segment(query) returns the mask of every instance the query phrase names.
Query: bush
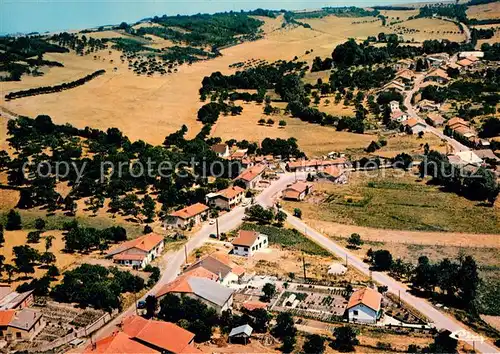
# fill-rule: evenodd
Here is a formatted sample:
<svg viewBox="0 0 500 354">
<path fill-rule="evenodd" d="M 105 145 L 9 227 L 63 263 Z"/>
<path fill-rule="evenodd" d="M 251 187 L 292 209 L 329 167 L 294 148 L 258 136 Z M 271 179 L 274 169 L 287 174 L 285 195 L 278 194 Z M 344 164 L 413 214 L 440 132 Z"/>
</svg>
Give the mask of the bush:
<svg viewBox="0 0 500 354">
<path fill-rule="evenodd" d="M 22 228 L 22 224 L 21 217 L 19 213 L 12 209 L 8 213 L 7 217 L 7 221 L 5 225 L 5 229 L 10 231 L 15 230 L 21 230 Z"/>
</svg>

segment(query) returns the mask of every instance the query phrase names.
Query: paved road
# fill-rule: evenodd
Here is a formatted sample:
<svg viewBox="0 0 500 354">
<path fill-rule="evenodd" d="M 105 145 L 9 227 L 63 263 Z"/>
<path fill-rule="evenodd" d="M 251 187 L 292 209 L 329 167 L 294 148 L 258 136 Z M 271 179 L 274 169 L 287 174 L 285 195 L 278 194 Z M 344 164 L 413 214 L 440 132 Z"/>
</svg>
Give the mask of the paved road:
<svg viewBox="0 0 500 354">
<path fill-rule="evenodd" d="M 465 327 L 447 315 L 441 312 L 426 300 L 411 295 L 408 291 L 408 287 L 383 273 L 377 272 L 372 272 L 372 276 L 373 280 L 388 287 L 388 291 L 396 295 L 400 296 L 403 301 L 409 304 L 418 310 L 430 319 L 437 328 L 445 328 L 451 331 L 465 330 Z M 356 256 L 330 239 L 311 228 L 301 220 L 294 217 L 288 212 L 287 222 L 299 231 L 303 232 L 310 238 L 343 260 L 347 259 L 348 264 L 352 266 L 368 276 L 370 273 L 369 266 Z M 485 353 L 499 353 L 498 349 L 491 344 L 484 342 L 485 343 L 476 342 L 475 345 L 476 350 Z M 474 345 L 471 341 L 469 344 Z"/>
<path fill-rule="evenodd" d="M 431 133 L 435 135 L 441 139 L 446 140 L 449 145 L 453 148 L 454 152 L 466 151 L 471 150 L 467 147 L 456 140 L 447 136 L 440 130 L 428 124 L 424 120 L 419 117 L 414 107 L 411 102 L 413 95 L 420 89 L 425 77 L 425 73 L 417 74 L 417 75 L 414 81 L 414 85 L 412 89 L 405 92 L 404 106 L 406 107 L 409 116 L 415 118 L 420 122 L 426 125 L 426 130 Z"/>
</svg>

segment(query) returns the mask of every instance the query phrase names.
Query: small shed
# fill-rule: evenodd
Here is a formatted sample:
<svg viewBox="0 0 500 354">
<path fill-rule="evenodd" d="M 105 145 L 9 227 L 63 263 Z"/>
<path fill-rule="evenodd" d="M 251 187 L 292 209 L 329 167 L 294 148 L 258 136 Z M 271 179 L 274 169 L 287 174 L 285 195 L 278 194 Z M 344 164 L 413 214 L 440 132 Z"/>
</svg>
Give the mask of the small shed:
<svg viewBox="0 0 500 354">
<path fill-rule="evenodd" d="M 253 328 L 250 325 L 246 324 L 244 325 L 233 328 L 229 334 L 229 342 L 231 343 L 238 342 L 242 342 L 246 345 L 253 332 Z"/>
</svg>

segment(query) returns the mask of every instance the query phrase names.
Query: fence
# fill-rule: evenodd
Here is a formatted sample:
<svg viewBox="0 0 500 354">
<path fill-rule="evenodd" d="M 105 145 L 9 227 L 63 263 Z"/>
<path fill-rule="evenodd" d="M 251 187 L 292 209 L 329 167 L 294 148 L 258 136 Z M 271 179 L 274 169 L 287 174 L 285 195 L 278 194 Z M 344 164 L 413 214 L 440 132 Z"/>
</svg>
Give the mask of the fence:
<svg viewBox="0 0 500 354">
<path fill-rule="evenodd" d="M 33 348 L 28 349 L 31 352 L 46 352 L 54 349 L 63 345 L 67 344 L 73 340 L 81 337 L 85 337 L 96 331 L 102 327 L 112 319 L 116 313 L 116 311 L 111 314 L 110 313 L 106 313 L 93 323 L 77 331 L 75 331 L 67 335 L 49 343 Z"/>
</svg>

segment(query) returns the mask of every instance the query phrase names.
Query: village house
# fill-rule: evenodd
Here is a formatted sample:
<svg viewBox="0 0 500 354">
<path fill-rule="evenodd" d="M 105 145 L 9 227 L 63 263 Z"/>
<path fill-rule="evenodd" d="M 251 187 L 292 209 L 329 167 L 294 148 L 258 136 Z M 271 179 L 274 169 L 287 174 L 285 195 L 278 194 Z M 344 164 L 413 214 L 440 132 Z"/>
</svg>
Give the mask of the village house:
<svg viewBox="0 0 500 354">
<path fill-rule="evenodd" d="M 410 69 L 414 64 L 414 61 L 410 59 L 401 59 L 394 64 L 394 68 L 397 72 L 398 71 L 406 69 Z"/>
<path fill-rule="evenodd" d="M 349 299 L 346 310 L 348 319 L 349 322 L 364 323 L 376 323 L 381 316 L 382 312 L 381 309 L 382 295 L 376 290 L 369 288 L 362 288 L 354 292 Z"/>
<path fill-rule="evenodd" d="M 435 53 L 437 54 L 428 55 L 426 58 L 430 65 L 434 67 L 438 67 L 442 65 L 445 62 L 449 60 L 449 55 L 446 53 Z"/>
<path fill-rule="evenodd" d="M 427 127 L 426 126 L 424 123 L 420 122 L 415 118 L 410 118 L 405 122 L 405 126 L 413 133 L 411 134 L 418 134 L 421 132 L 425 132 Z"/>
<path fill-rule="evenodd" d="M 440 109 L 441 105 L 430 100 L 425 99 L 421 101 L 417 104 L 417 105 L 420 111 L 424 112 L 435 111 Z"/>
<path fill-rule="evenodd" d="M 248 149 L 241 149 L 237 150 L 230 155 L 230 159 L 233 160 L 238 160 L 240 161 L 247 157 L 247 153 Z"/>
<path fill-rule="evenodd" d="M 412 71 L 407 69 L 404 69 L 397 72 L 395 78 L 409 81 L 412 81 L 415 76 L 413 72 Z"/>
<path fill-rule="evenodd" d="M 400 92 L 401 92 L 405 91 L 406 87 L 405 84 L 397 80 L 393 80 L 387 84 L 384 86 L 383 86 L 382 90 L 394 90 Z"/>
<path fill-rule="evenodd" d="M 474 150 L 475 155 L 481 159 L 485 162 L 489 161 L 497 164 L 500 163 L 500 158 L 497 156 L 495 154 L 491 149 L 483 149 L 479 150 Z"/>
<path fill-rule="evenodd" d="M 230 210 L 241 203 L 243 199 L 245 194 L 245 190 L 238 186 L 232 186 L 216 193 L 210 193 L 206 195 L 206 199 L 207 203 L 210 207 L 217 208 L 223 210 Z"/>
<path fill-rule="evenodd" d="M 268 248 L 268 236 L 260 233 L 256 231 L 244 230 L 239 230 L 238 235 L 232 242 L 233 248 L 233 254 L 246 257 L 251 257 L 255 252 L 263 249 Z"/>
<path fill-rule="evenodd" d="M 231 284 L 237 284 L 245 273 L 245 269 L 241 266 L 235 265 L 230 261 L 228 256 L 217 253 L 213 253 L 202 258 L 189 266 L 183 274 L 184 275 L 202 277 L 221 283 L 223 285 L 227 286 Z"/>
<path fill-rule="evenodd" d="M 466 121 L 461 118 L 456 117 L 451 119 L 446 123 L 446 125 L 454 134 L 458 134 L 471 141 L 475 139 L 477 135 L 475 131 L 471 128 L 470 127 L 470 123 Z"/>
<path fill-rule="evenodd" d="M 28 307 L 33 304 L 34 301 L 33 290 L 28 291 L 20 293 L 11 289 L 10 285 L 2 284 L 0 286 L 0 310 L 7 310 L 22 309 Z"/>
<path fill-rule="evenodd" d="M 460 52 L 458 55 L 459 58 L 472 58 L 479 59 L 484 57 L 484 52 L 480 51 L 463 51 L 465 52 Z"/>
<path fill-rule="evenodd" d="M 216 144 L 211 147 L 211 149 L 212 151 L 218 155 L 216 156 L 223 158 L 227 158 L 230 154 L 230 150 L 228 145 L 226 144 Z"/>
<path fill-rule="evenodd" d="M 194 346 L 194 334 L 173 323 L 155 320 L 148 320 L 136 315 L 133 315 L 123 320 L 118 326 L 120 330 L 91 344 L 85 349 L 84 353 L 128 354 L 163 353 L 188 354 L 203 353 Z"/>
<path fill-rule="evenodd" d="M 302 181 L 298 181 L 288 186 L 287 187 L 287 188 L 283 190 L 282 196 L 284 199 L 291 200 L 300 201 L 302 200 L 312 191 L 313 185 L 312 183 L 307 183 Z"/>
<path fill-rule="evenodd" d="M 466 71 L 474 67 L 478 60 L 474 58 L 465 58 L 460 60 L 455 63 L 461 67 L 460 71 Z"/>
<path fill-rule="evenodd" d="M 242 181 L 245 185 L 247 189 L 255 189 L 260 181 L 262 180 L 262 176 L 266 170 L 266 166 L 262 164 L 258 164 L 256 165 L 251 167 L 243 171 L 235 180 L 237 180 Z"/>
<path fill-rule="evenodd" d="M 428 74 L 425 78 L 424 80 L 425 82 L 432 81 L 433 81 L 439 84 L 447 84 L 450 80 L 450 79 L 447 73 L 441 69 L 436 69 Z"/>
<path fill-rule="evenodd" d="M 137 269 L 146 267 L 151 261 L 160 256 L 164 248 L 165 241 L 163 236 L 155 233 L 150 233 L 126 242 L 108 252 L 107 257 L 112 258 L 114 263 L 126 266 L 130 266 Z"/>
<path fill-rule="evenodd" d="M 460 159 L 462 165 L 470 165 L 478 167 L 482 165 L 483 161 L 480 157 L 476 155 L 475 151 L 461 151 L 454 154 Z"/>
<path fill-rule="evenodd" d="M 322 171 L 318 172 L 317 177 L 320 178 L 326 179 L 331 182 L 338 184 L 343 184 L 347 183 L 348 179 L 347 171 L 343 168 L 336 166 L 329 166 Z"/>
<path fill-rule="evenodd" d="M 176 227 L 184 228 L 197 225 L 201 223 L 208 215 L 209 207 L 201 203 L 197 203 L 184 208 L 171 213 L 167 219 L 167 223 Z"/>
<path fill-rule="evenodd" d="M 299 160 L 287 163 L 286 167 L 287 171 L 294 172 L 308 172 L 321 171 L 330 166 L 336 166 L 344 168 L 350 167 L 350 162 L 344 157 L 330 160 Z"/>
<path fill-rule="evenodd" d="M 167 294 L 172 294 L 178 296 L 187 296 L 200 301 L 210 307 L 215 309 L 218 314 L 232 309 L 234 290 L 226 287 L 217 282 L 204 278 L 181 275 L 173 281 L 163 286 L 156 295 L 159 301 Z"/>
<path fill-rule="evenodd" d="M 391 112 L 400 111 L 400 103 L 398 101 L 392 100 L 394 101 L 391 101 L 389 105 L 390 105 L 390 108 Z"/>
<path fill-rule="evenodd" d="M 20 341 L 30 341 L 45 325 L 45 321 L 43 321 L 42 313 L 25 308 L 21 310 L 0 310 L 0 340 L 4 340 L 8 342 L 17 340 Z"/>
<path fill-rule="evenodd" d="M 405 112 L 398 110 L 391 113 L 391 120 L 399 122 L 402 122 L 408 119 L 408 114 Z"/>
<path fill-rule="evenodd" d="M 435 127 L 439 127 L 443 125 L 444 123 L 444 119 L 440 114 L 432 112 L 431 112 L 427 114 L 426 121 L 429 124 Z"/>
</svg>

